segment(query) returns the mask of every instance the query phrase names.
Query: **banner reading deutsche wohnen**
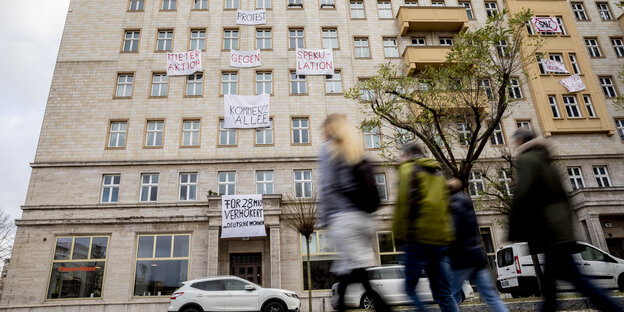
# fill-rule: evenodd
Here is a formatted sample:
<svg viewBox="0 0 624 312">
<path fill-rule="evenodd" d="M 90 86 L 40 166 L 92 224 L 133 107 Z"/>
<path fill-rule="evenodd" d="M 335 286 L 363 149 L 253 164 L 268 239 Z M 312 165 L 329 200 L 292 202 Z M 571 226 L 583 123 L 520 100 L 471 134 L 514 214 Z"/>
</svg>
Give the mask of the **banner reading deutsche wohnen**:
<svg viewBox="0 0 624 312">
<path fill-rule="evenodd" d="M 264 224 L 263 203 L 261 194 L 255 194 L 251 195 L 222 195 L 222 227 L 221 238 L 244 237 L 266 236 L 266 232 Z"/>
<path fill-rule="evenodd" d="M 332 49 L 311 50 L 303 49 L 296 49 L 296 75 L 334 75 L 334 66 L 333 53 Z"/>
<path fill-rule="evenodd" d="M 238 95 L 224 95 L 224 128 L 228 129 L 245 128 L 265 128 L 271 126 L 269 113 L 270 107 L 270 94 L 261 94 L 259 95 L 248 96 Z"/>
<path fill-rule="evenodd" d="M 167 53 L 167 75 L 172 76 L 189 75 L 202 70 L 201 54 L 201 50 L 191 50 L 193 51 L 183 52 Z"/>
</svg>

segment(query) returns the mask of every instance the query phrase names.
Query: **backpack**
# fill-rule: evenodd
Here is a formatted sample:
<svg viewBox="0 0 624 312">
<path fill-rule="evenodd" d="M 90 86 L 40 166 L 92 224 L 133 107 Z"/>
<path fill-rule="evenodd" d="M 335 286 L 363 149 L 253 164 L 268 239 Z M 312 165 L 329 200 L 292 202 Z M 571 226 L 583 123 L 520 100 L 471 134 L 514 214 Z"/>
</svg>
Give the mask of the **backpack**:
<svg viewBox="0 0 624 312">
<path fill-rule="evenodd" d="M 372 168 L 372 164 L 368 160 L 364 159 L 352 167 L 353 177 L 357 184 L 354 190 L 344 193 L 347 198 L 358 208 L 363 211 L 368 213 L 372 213 L 376 211 L 380 204 L 379 192 L 376 183 Z"/>
</svg>

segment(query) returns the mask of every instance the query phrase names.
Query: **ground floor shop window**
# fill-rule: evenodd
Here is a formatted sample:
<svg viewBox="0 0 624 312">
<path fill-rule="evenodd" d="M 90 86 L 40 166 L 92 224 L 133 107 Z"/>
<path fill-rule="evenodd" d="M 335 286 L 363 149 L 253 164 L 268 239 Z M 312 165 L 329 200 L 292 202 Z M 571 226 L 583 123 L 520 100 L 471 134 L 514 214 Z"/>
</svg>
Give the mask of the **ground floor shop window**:
<svg viewBox="0 0 624 312">
<path fill-rule="evenodd" d="M 190 235 L 139 235 L 138 240 L 134 291 L 134 296 L 168 296 L 181 286 L 181 282 L 188 280 Z"/>
<path fill-rule="evenodd" d="M 332 262 L 336 257 L 336 250 L 330 243 L 327 237 L 327 231 L 318 231 L 313 233 L 310 239 L 310 257 L 311 277 L 312 289 L 314 290 L 331 289 L 331 287 L 337 280 L 336 276 L 330 272 Z M 308 290 L 306 241 L 305 237 L 301 236 L 302 271 L 303 275 L 304 290 Z"/>
<path fill-rule="evenodd" d="M 105 268 L 108 241 L 108 237 L 59 237 L 56 241 L 54 258 L 50 278 L 47 297 L 49 299 L 88 298 L 101 298 L 102 294 L 102 285 Z"/>
</svg>

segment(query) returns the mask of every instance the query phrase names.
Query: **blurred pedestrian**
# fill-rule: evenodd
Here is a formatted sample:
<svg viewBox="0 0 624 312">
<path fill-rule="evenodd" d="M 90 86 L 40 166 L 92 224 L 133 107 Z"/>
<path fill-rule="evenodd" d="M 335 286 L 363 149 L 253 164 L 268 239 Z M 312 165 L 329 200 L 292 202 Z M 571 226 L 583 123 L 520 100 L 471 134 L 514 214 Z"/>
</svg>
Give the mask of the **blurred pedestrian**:
<svg viewBox="0 0 624 312">
<path fill-rule="evenodd" d="M 404 245 L 404 251 L 403 262 L 405 266 L 405 291 L 418 309 L 424 310 L 415 290 L 423 268 L 427 274 L 434 298 L 440 306 L 441 311 L 459 311 L 458 304 L 453 298 L 452 287 L 452 273 L 447 253 L 454 238 L 453 228 L 449 205 L 449 192 L 440 166 L 436 161 L 425 157 L 423 151 L 418 144 L 412 142 L 404 145 L 402 158 L 403 162 L 398 166 L 398 195 L 393 220 L 392 228 L 395 240 Z"/>
<path fill-rule="evenodd" d="M 351 283 L 361 283 L 374 303 L 376 311 L 391 311 L 383 300 L 371 287 L 366 268 L 375 265 L 373 246 L 375 224 L 369 213 L 370 209 L 370 202 L 373 202 L 372 210 L 376 209 L 379 203 L 378 194 L 373 181 L 371 186 L 375 189 L 371 192 L 366 190 L 362 193 L 363 179 L 368 181 L 372 179 L 372 171 L 370 166 L 363 156 L 361 141 L 354 126 L 350 124 L 344 114 L 329 114 L 323 124 L 323 133 L 326 140 L 322 145 L 319 157 L 320 173 L 319 183 L 320 203 L 319 227 L 329 227 L 329 236 L 338 252 L 338 257 L 332 264 L 331 271 L 338 276 L 339 282 L 338 292 L 339 296 L 338 311 L 345 311 L 344 297 L 347 286 Z M 365 177 L 356 177 L 358 170 L 364 171 Z M 360 198 L 375 196 L 363 203 Z"/>
<path fill-rule="evenodd" d="M 622 311 L 622 307 L 615 301 L 609 297 L 607 292 L 593 284 L 587 277 L 581 274 L 574 260 L 572 255 L 579 251 L 573 231 L 573 217 L 566 193 L 563 187 L 559 173 L 553 164 L 548 145 L 544 139 L 535 139 L 531 130 L 520 128 L 512 136 L 512 142 L 516 150 L 516 181 L 513 191 L 512 207 L 509 222 L 509 241 L 527 241 L 532 254 L 545 253 L 545 268 L 541 283 L 544 300 L 541 311 L 556 311 L 556 280 L 566 280 L 573 284 L 577 291 L 589 298 L 594 306 L 603 311 Z"/>
<path fill-rule="evenodd" d="M 488 265 L 487 257 L 481 242 L 481 237 L 473 204 L 471 198 L 462 192 L 462 182 L 457 179 L 452 179 L 448 181 L 449 188 L 452 194 L 450 205 L 453 217 L 456 239 L 451 246 L 450 257 L 455 279 L 453 285 L 453 292 L 457 302 L 461 302 L 461 298 L 462 286 L 465 280 L 469 280 L 473 284 L 477 286 L 480 299 L 484 301 L 494 312 L 508 312 L 507 308 L 503 303 L 498 292 L 495 288 Z"/>
</svg>

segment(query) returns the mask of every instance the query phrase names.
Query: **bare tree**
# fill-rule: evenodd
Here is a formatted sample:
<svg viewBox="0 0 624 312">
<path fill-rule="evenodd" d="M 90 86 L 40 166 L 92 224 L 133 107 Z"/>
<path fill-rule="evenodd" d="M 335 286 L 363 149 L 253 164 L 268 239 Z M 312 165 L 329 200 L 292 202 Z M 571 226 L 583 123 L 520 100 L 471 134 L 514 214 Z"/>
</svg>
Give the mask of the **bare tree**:
<svg viewBox="0 0 624 312">
<path fill-rule="evenodd" d="M 484 172 L 483 177 L 487 185 L 481 193 L 483 195 L 489 200 L 488 210 L 493 210 L 505 215 L 509 214 L 511 210 L 512 198 L 511 189 L 514 182 L 514 178 L 515 162 L 513 162 L 513 156 L 510 148 L 505 147 L 497 150 L 500 159 L 482 167 Z"/>
<path fill-rule="evenodd" d="M 14 238 L 15 230 L 15 226 L 13 221 L 11 217 L 7 213 L 0 209 L 0 261 L 2 262 L 6 259 L 10 258 L 12 250 Z"/>
</svg>

